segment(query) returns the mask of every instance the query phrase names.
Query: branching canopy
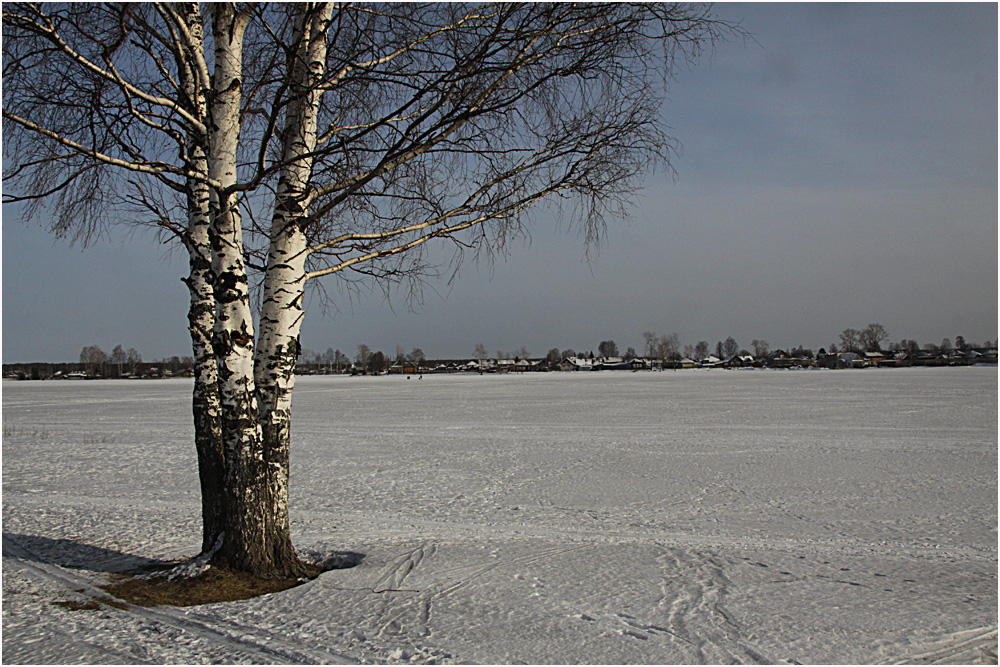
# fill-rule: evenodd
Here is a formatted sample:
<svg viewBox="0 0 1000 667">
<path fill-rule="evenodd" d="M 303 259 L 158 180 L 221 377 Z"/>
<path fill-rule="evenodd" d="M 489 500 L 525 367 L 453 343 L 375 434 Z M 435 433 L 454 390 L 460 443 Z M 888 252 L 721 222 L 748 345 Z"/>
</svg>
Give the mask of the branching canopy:
<svg viewBox="0 0 1000 667">
<path fill-rule="evenodd" d="M 334 274 L 388 282 L 413 280 L 433 270 L 425 250 L 429 241 L 451 241 L 457 261 L 466 254 L 488 258 L 526 231 L 526 222 L 542 201 L 552 203 L 581 228 L 588 243 L 600 242 L 608 219 L 622 216 L 650 168 L 668 167 L 678 142 L 668 135 L 660 112 L 670 78 L 680 65 L 694 60 L 720 36 L 740 29 L 713 18 L 709 7 L 681 4 L 559 3 L 427 4 L 338 4 L 329 23 L 327 61 L 318 85 L 322 93 L 311 182 L 301 205 L 308 211 L 309 279 Z M 221 188 L 191 163 L 192 143 L 205 142 L 208 120 L 185 90 L 185 79 L 209 92 L 214 58 L 209 29 L 204 49 L 196 49 L 176 4 L 3 4 L 5 202 L 28 201 L 27 215 L 36 215 L 41 202 L 52 204 L 54 231 L 87 242 L 106 222 L 148 222 L 184 239 L 184 217 L 170 214 L 194 179 Z M 243 6 L 250 18 L 246 36 L 238 180 L 229 190 L 240 194 L 250 266 L 262 267 L 269 237 L 282 231 L 270 228 L 281 158 L 280 135 L 289 103 L 308 92 L 292 86 L 288 74 L 297 50 L 293 28 L 294 5 Z"/>
</svg>

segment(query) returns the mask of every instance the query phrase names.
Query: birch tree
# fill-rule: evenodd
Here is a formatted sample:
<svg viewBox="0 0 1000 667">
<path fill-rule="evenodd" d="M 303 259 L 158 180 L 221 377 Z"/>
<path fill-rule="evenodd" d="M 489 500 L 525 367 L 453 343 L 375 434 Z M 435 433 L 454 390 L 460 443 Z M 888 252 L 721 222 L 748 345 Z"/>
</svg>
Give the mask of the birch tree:
<svg viewBox="0 0 1000 667">
<path fill-rule="evenodd" d="M 300 577 L 316 571 L 300 561 L 291 544 L 288 497 L 292 389 L 307 287 L 330 275 L 343 286 L 374 285 L 419 296 L 421 282 L 446 271 L 453 279 L 464 257 L 489 258 L 509 251 L 511 240 L 526 234 L 531 217 L 545 205 L 580 227 L 586 243 L 600 243 L 608 221 L 624 216 L 648 169 L 668 166 L 676 142 L 666 134 L 660 111 L 670 77 L 681 64 L 695 61 L 714 39 L 739 29 L 716 20 L 706 7 L 690 5 L 552 4 L 221 4 L 77 5 L 6 3 L 3 8 L 5 202 L 24 202 L 29 218 L 49 207 L 53 232 L 85 243 L 100 235 L 102 224 L 149 224 L 188 252 L 189 327 L 195 364 L 194 419 L 203 502 L 203 549 L 221 566 L 262 577 Z M 259 289 L 259 328 L 254 329 L 254 288 Z M 451 259 L 441 260 L 433 245 L 451 249 Z"/>
</svg>

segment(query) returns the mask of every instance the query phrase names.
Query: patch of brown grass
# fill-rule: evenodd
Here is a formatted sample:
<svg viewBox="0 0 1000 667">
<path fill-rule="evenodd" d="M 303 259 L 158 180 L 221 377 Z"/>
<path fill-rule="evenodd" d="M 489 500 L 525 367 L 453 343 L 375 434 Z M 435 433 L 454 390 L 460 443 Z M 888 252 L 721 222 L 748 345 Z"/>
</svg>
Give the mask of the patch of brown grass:
<svg viewBox="0 0 1000 667">
<path fill-rule="evenodd" d="M 152 578 L 129 578 L 101 587 L 110 594 L 135 605 L 147 607 L 170 605 L 180 607 L 247 599 L 288 589 L 304 583 L 302 579 L 264 579 L 220 568 L 212 567 L 196 577 L 169 580 L 164 577 Z"/>
</svg>

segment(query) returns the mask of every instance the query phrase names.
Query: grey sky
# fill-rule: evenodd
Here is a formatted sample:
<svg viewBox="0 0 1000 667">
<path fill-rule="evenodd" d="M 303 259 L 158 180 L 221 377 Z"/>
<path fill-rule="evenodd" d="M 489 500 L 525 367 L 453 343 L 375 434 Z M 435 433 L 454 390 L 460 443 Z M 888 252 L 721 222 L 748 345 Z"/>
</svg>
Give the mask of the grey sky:
<svg viewBox="0 0 1000 667">
<path fill-rule="evenodd" d="M 530 240 L 490 267 L 466 263 L 455 286 L 432 282 L 415 314 L 396 298 L 390 307 L 378 293 L 354 302 L 342 295 L 338 312 L 323 313 L 314 299 L 303 328 L 302 345 L 320 351 L 333 347 L 353 356 L 358 343 L 393 354 L 397 345 L 422 348 L 430 357 L 470 357 L 479 342 L 492 352 L 526 347 L 536 357 L 553 347 L 593 350 L 606 338 L 641 350 L 643 331 L 677 332 L 683 345 L 734 337 L 745 348 L 757 337 L 776 347 L 827 347 L 844 328 L 882 322 L 893 341 L 912 337 L 923 343 L 961 335 L 972 342 L 997 339 L 997 120 L 997 4 L 979 4 L 716 5 L 720 16 L 742 22 L 759 43 L 735 41 L 719 45 L 713 58 L 678 74 L 663 114 L 685 148 L 674 164 L 678 175 L 652 174 L 627 225 L 612 226 L 598 256 L 585 263 L 583 241 L 550 213 L 538 215 Z M 5 207 L 3 227 L 3 361 L 75 360 L 84 345 L 136 347 L 146 359 L 187 354 L 185 260 L 180 252 L 169 257 L 151 238 L 115 239 L 84 251 L 53 241 L 39 227 L 25 228 Z"/>
</svg>

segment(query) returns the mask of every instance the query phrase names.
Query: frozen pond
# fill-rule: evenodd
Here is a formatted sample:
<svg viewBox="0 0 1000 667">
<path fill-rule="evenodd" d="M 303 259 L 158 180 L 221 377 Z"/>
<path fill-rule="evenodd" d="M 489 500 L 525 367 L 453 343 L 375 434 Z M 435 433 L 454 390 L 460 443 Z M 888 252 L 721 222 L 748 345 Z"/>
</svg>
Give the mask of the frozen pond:
<svg viewBox="0 0 1000 667">
<path fill-rule="evenodd" d="M 359 568 L 330 572 L 301 587 L 265 598 L 187 609 L 74 611 L 53 605 L 135 561 L 191 557 L 200 545 L 198 493 L 190 414 L 190 381 L 3 383 L 4 662 L 258 662 L 667 663 L 866 663 L 909 659 L 996 660 L 997 587 L 997 368 L 972 368 L 843 371 L 707 371 L 355 378 L 300 377 L 294 397 L 291 503 L 294 542 L 307 555 L 347 550 L 366 555 Z"/>
</svg>

